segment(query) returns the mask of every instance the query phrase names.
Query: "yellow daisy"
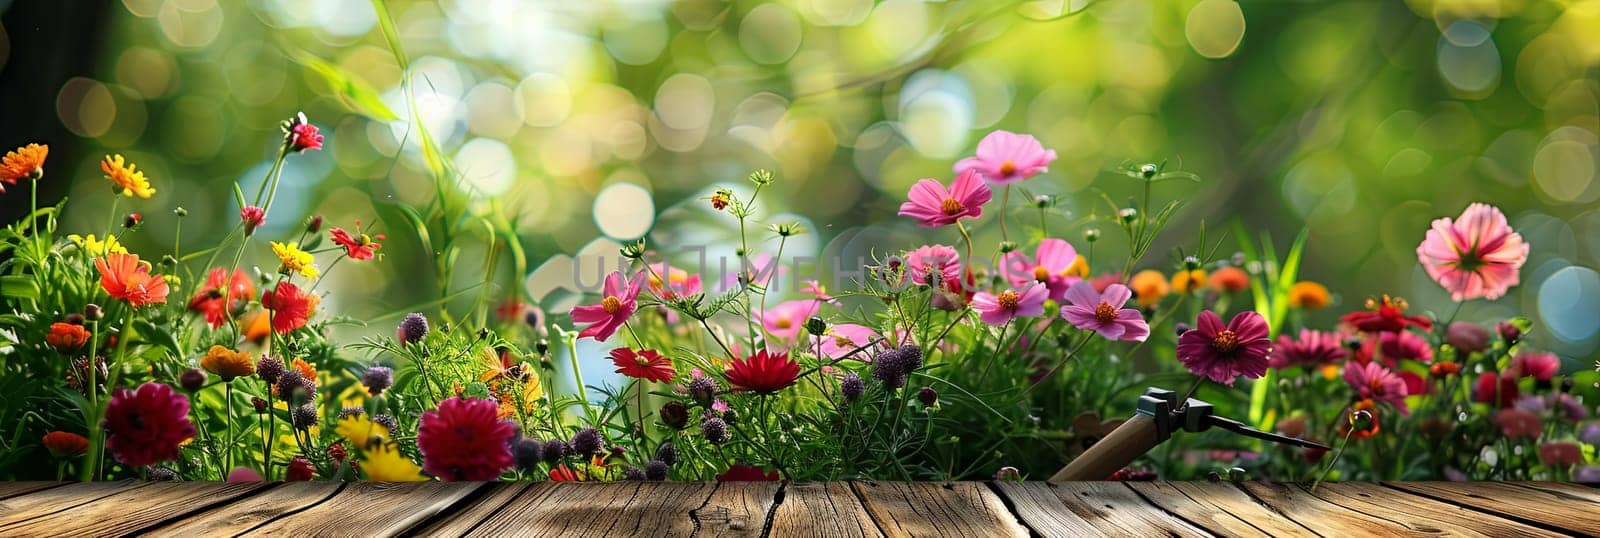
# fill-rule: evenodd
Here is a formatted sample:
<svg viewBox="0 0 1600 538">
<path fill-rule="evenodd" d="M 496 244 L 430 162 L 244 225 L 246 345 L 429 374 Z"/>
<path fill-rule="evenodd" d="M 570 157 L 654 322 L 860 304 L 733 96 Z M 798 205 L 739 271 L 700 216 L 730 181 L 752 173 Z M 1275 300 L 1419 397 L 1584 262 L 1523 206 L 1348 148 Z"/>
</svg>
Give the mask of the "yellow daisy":
<svg viewBox="0 0 1600 538">
<path fill-rule="evenodd" d="M 318 269 L 315 265 L 313 256 L 308 252 L 301 250 L 297 242 L 283 243 L 272 241 L 270 245 L 274 253 L 280 260 L 280 272 L 287 273 L 297 272 L 308 279 L 315 279 L 319 273 Z"/>
<path fill-rule="evenodd" d="M 108 179 L 121 189 L 121 195 L 131 197 L 136 196 L 143 199 L 148 199 L 156 192 L 142 171 L 138 171 L 133 163 L 125 161 L 123 155 L 108 155 L 101 163 L 102 169 Z"/>
<path fill-rule="evenodd" d="M 72 234 L 67 238 L 90 257 L 98 257 L 108 254 L 125 254 L 129 252 L 120 244 L 115 236 L 107 236 L 104 241 L 99 240 L 93 233 L 83 236 Z"/>
<path fill-rule="evenodd" d="M 408 458 L 401 454 L 399 450 L 391 445 L 385 444 L 379 446 L 374 450 L 364 452 L 364 458 L 360 467 L 366 474 L 369 480 L 375 482 L 416 482 L 429 480 L 429 478 L 421 474 L 421 468 Z"/>
</svg>

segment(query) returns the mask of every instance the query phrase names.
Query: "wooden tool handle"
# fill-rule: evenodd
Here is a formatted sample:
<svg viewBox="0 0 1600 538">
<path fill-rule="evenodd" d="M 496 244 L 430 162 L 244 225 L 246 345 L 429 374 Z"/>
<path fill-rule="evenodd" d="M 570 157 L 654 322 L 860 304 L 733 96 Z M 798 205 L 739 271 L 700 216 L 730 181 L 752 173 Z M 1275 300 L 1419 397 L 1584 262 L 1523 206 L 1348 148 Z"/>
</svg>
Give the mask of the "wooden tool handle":
<svg viewBox="0 0 1600 538">
<path fill-rule="evenodd" d="M 1068 481 L 1104 480 L 1153 448 L 1158 442 L 1157 426 L 1153 418 L 1144 414 L 1136 414 L 1108 435 L 1095 443 L 1087 450 L 1050 478 L 1051 482 Z"/>
</svg>

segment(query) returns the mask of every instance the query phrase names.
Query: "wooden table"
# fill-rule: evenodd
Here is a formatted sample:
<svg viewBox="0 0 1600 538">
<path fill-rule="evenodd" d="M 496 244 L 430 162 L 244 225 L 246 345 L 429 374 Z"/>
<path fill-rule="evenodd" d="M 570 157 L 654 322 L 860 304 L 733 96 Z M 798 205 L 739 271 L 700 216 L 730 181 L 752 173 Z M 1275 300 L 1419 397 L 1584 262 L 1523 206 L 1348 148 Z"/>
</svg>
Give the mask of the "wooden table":
<svg viewBox="0 0 1600 538">
<path fill-rule="evenodd" d="M 246 534 L 308 536 L 473 535 L 563 536 L 684 535 L 867 536 L 1156 536 L 1389 536 L 1412 535 L 1529 536 L 1600 535 L 1600 490 L 1580 485 L 1539 482 L 1501 483 L 1328 483 L 1314 489 L 1290 484 L 1178 482 L 989 483 L 979 482 L 929 483 L 873 482 L 833 483 L 449 483 L 393 484 L 307 482 L 291 483 L 94 483 L 0 482 L 0 536 L 217 536 Z"/>
</svg>

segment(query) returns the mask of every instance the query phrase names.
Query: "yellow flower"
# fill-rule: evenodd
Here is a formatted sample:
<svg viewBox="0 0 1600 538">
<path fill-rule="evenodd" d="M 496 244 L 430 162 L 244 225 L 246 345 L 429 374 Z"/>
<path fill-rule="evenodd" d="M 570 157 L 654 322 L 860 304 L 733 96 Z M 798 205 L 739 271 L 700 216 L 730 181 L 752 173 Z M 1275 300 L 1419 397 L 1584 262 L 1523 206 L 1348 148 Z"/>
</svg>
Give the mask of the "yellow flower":
<svg viewBox="0 0 1600 538">
<path fill-rule="evenodd" d="M 1159 303 L 1170 291 L 1170 287 L 1165 276 L 1161 272 L 1151 269 L 1147 269 L 1135 274 L 1128 285 L 1136 295 L 1137 303 L 1145 308 Z"/>
<path fill-rule="evenodd" d="M 390 438 L 388 429 L 384 426 L 371 421 L 365 413 L 351 415 L 339 421 L 336 431 L 349 445 L 363 450 L 374 449 L 383 444 L 388 442 Z"/>
<path fill-rule="evenodd" d="M 220 345 L 214 345 L 208 351 L 207 355 L 200 360 L 201 367 L 208 371 L 216 374 L 226 382 L 238 377 L 246 377 L 254 374 L 255 366 L 250 353 L 235 351 Z"/>
<path fill-rule="evenodd" d="M 1078 255 L 1063 273 L 1063 276 L 1075 276 L 1081 278 L 1088 278 L 1090 270 L 1087 260 L 1083 255 Z"/>
<path fill-rule="evenodd" d="M 315 279 L 319 273 L 315 265 L 313 256 L 308 252 L 301 250 L 297 242 L 283 243 L 272 241 L 270 245 L 274 253 L 280 260 L 280 272 L 287 273 L 297 272 L 309 279 Z"/>
<path fill-rule="evenodd" d="M 1179 293 L 1186 293 L 1192 290 L 1199 289 L 1205 286 L 1207 279 L 1207 273 L 1201 269 L 1195 269 L 1191 270 L 1181 270 L 1173 275 L 1171 281 L 1171 286 L 1173 290 Z"/>
<path fill-rule="evenodd" d="M 366 474 L 369 480 L 375 482 L 417 482 L 430 480 L 426 476 L 422 475 L 420 467 L 400 453 L 398 449 L 390 444 L 379 445 L 376 449 L 364 452 L 365 456 L 360 467 Z"/>
<path fill-rule="evenodd" d="M 1308 309 L 1318 309 L 1328 306 L 1332 300 L 1327 288 L 1319 283 L 1311 281 L 1301 281 L 1292 285 L 1288 294 L 1288 301 L 1290 306 Z"/>
<path fill-rule="evenodd" d="M 121 195 L 131 197 L 136 196 L 143 199 L 148 199 L 156 192 L 142 171 L 137 171 L 134 164 L 126 161 L 122 155 L 108 155 L 101 163 L 101 167 L 107 178 L 118 187 L 122 189 Z"/>
<path fill-rule="evenodd" d="M 67 237 L 86 254 L 90 257 L 99 257 L 108 254 L 125 254 L 129 252 L 120 244 L 115 236 L 107 236 L 104 241 L 99 240 L 94 234 L 83 236 L 72 234 Z"/>
</svg>

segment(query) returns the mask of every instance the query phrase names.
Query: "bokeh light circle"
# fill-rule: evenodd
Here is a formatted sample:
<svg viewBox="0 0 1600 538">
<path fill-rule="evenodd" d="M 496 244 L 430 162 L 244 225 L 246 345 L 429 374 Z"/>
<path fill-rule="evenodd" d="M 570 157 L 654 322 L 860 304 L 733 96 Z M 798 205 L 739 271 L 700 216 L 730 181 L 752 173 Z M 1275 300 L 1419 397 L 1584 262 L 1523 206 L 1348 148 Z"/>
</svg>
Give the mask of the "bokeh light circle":
<svg viewBox="0 0 1600 538">
<path fill-rule="evenodd" d="M 1554 336 L 1568 342 L 1581 341 L 1595 336 L 1600 330 L 1600 274 L 1593 269 L 1581 266 L 1568 266 L 1553 273 L 1539 288 L 1539 312 L 1541 320 Z"/>
<path fill-rule="evenodd" d="M 595 221 L 601 232 L 611 238 L 619 240 L 630 240 L 643 236 L 652 226 L 655 213 L 654 203 L 650 192 L 640 185 L 626 182 L 618 182 L 608 186 L 597 195 L 594 201 L 593 212 Z"/>
<path fill-rule="evenodd" d="M 1239 4 L 1233 0 L 1202 0 L 1189 11 L 1185 24 L 1185 35 L 1192 48 L 1202 56 L 1215 59 L 1227 57 L 1234 53 L 1242 41 L 1246 27 L 1246 22 Z"/>
<path fill-rule="evenodd" d="M 498 140 L 487 138 L 475 138 L 462 145 L 455 157 L 456 168 L 460 171 L 462 182 L 475 197 L 496 196 L 506 193 L 512 185 L 516 176 L 516 165 L 515 158 L 510 148 L 504 143 Z"/>
</svg>

